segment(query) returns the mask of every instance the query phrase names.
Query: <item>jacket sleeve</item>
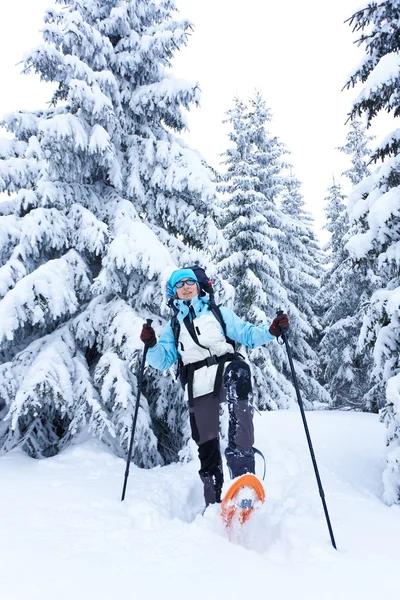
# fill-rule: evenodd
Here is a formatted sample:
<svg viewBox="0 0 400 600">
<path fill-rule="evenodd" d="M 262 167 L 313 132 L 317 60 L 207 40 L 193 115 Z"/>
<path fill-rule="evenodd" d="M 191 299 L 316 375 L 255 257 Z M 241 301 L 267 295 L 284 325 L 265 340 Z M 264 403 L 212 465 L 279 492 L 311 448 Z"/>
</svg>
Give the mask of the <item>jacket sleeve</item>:
<svg viewBox="0 0 400 600">
<path fill-rule="evenodd" d="M 164 328 L 156 345 L 149 349 L 147 355 L 147 361 L 150 366 L 160 370 L 165 370 L 171 367 L 178 359 L 178 355 L 173 332 L 170 321 Z"/>
<path fill-rule="evenodd" d="M 268 343 L 274 340 L 276 338 L 269 331 L 269 326 L 265 325 L 256 326 L 244 321 L 241 319 L 227 307 L 221 307 L 220 309 L 226 325 L 226 333 L 229 338 L 252 349 Z"/>
</svg>

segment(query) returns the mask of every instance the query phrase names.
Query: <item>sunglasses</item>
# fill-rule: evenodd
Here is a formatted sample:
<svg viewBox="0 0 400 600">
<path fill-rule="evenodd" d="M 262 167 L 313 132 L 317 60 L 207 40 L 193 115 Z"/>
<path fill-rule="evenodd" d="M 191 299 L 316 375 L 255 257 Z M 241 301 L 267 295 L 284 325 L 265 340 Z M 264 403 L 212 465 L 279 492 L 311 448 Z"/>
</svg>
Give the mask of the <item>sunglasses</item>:
<svg viewBox="0 0 400 600">
<path fill-rule="evenodd" d="M 198 284 L 196 283 L 198 282 L 193 279 L 188 279 L 186 280 L 182 280 L 180 281 L 176 284 L 176 288 L 183 288 L 186 283 L 188 286 L 192 286 Z"/>
</svg>

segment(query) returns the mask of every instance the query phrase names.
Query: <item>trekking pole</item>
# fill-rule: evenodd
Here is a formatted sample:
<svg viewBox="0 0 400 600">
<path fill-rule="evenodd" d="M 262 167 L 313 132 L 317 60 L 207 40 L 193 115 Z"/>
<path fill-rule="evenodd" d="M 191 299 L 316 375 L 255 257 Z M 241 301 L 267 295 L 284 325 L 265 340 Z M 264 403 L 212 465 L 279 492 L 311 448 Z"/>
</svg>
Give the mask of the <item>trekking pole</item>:
<svg viewBox="0 0 400 600">
<path fill-rule="evenodd" d="M 284 327 L 280 327 L 281 333 L 287 352 L 295 389 L 300 410 L 304 426 L 309 448 L 318 485 L 320 495 L 322 502 L 328 528 L 332 545 L 336 550 L 337 548 L 331 524 L 322 484 L 315 456 L 311 439 L 305 414 L 304 408 L 294 367 L 291 350 L 288 341 L 287 333 Z M 277 316 L 284 315 L 282 310 L 277 310 Z"/>
<path fill-rule="evenodd" d="M 123 501 L 125 497 L 126 488 L 129 475 L 130 465 L 133 449 L 134 438 L 138 414 L 139 407 L 140 403 L 140 399 L 142 388 L 143 376 L 145 364 L 146 357 L 148 349 L 148 345 L 149 344 L 145 343 L 139 373 L 138 380 L 138 384 L 137 397 L 134 415 L 132 425 L 132 429 L 128 453 L 126 465 L 125 475 L 122 494 L 121 501 Z M 150 327 L 152 323 L 152 319 L 147 319 L 146 324 Z"/>
</svg>

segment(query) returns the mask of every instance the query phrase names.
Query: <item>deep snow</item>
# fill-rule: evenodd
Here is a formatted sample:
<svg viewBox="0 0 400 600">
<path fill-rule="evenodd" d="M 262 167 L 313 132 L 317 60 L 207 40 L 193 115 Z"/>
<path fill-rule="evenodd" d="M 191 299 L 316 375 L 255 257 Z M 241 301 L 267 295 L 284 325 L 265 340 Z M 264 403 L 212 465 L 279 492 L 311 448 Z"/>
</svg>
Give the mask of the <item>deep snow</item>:
<svg viewBox="0 0 400 600">
<path fill-rule="evenodd" d="M 267 500 L 248 524 L 228 538 L 214 505 L 202 516 L 202 498 L 197 461 L 144 471 L 132 465 L 125 502 L 120 502 L 125 464 L 97 441 L 88 440 L 51 459 L 33 460 L 16 450 L 0 458 L 0 575 L 1 600 L 112 600 L 126 598 L 175 600 L 264 598 L 277 600 L 298 599 L 374 599 L 394 596 L 398 577 L 398 547 L 400 536 L 400 506 L 388 507 L 382 502 L 382 473 L 384 466 L 384 430 L 376 415 L 345 412 L 311 412 L 307 417 L 339 551 L 331 546 L 299 411 L 256 414 L 256 445 L 264 451 L 268 466 L 266 481 Z"/>
</svg>

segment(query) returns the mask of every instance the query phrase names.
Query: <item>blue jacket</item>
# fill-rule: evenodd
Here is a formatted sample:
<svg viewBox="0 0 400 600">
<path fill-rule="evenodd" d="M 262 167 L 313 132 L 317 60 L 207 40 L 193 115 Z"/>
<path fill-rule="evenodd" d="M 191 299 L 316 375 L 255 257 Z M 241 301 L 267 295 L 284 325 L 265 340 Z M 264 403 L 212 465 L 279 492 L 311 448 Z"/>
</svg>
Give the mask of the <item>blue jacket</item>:
<svg viewBox="0 0 400 600">
<path fill-rule="evenodd" d="M 215 340 L 222 349 L 216 352 L 213 347 L 210 353 L 220 355 L 233 349 L 230 345 L 223 351 L 224 346 L 221 341 L 226 342 L 222 328 L 208 307 L 209 295 L 203 297 L 197 296 L 190 301 L 175 299 L 174 304 L 178 310 L 177 317 L 181 326 L 184 319 L 189 313 L 190 318 L 205 332 L 205 341 L 201 338 L 201 343 L 208 346 L 207 341 L 207 330 L 210 334 L 209 339 L 211 347 L 215 338 L 221 338 Z M 233 311 L 226 307 L 219 307 L 226 326 L 227 337 L 252 349 L 270 342 L 276 338 L 269 331 L 269 326 L 265 325 L 255 326 L 240 319 Z M 148 350 L 147 361 L 152 367 L 162 370 L 168 369 L 177 361 L 178 357 L 185 358 L 185 352 L 179 351 L 176 346 L 171 322 L 169 322 L 162 332 L 157 344 Z M 199 361 L 208 352 L 196 347 L 195 351 L 199 352 Z M 193 306 L 194 318 L 189 312 L 189 305 Z M 209 328 L 212 321 L 213 328 Z M 186 328 L 182 326 L 181 331 Z M 188 362 L 184 360 L 184 365 Z"/>
</svg>

